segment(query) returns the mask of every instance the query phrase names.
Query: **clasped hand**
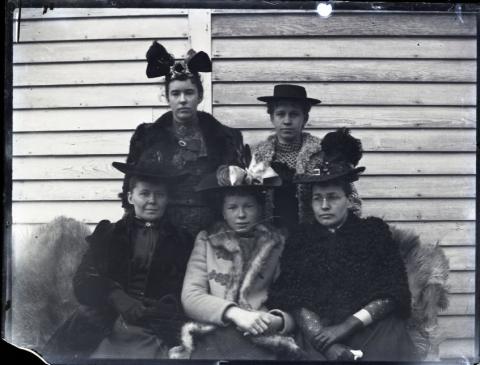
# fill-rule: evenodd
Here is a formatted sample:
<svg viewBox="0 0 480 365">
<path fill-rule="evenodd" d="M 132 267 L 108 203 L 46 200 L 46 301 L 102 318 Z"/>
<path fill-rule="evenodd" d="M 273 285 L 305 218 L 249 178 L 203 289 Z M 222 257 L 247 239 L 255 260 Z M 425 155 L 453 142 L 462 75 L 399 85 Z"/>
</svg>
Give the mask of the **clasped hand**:
<svg viewBox="0 0 480 365">
<path fill-rule="evenodd" d="M 146 298 L 142 300 L 137 299 L 127 294 L 122 290 L 117 290 L 111 294 L 111 301 L 118 314 L 122 316 L 127 323 L 135 324 L 147 317 L 152 317 L 169 315 L 173 316 L 177 308 L 177 304 L 174 299 L 167 298 L 158 300 Z"/>
<path fill-rule="evenodd" d="M 242 309 L 238 307 L 230 307 L 225 314 L 225 318 L 229 320 L 235 324 L 240 332 L 244 332 L 244 334 L 259 335 L 271 332 L 275 332 L 281 329 L 283 321 L 281 317 L 266 312 L 258 311 L 250 311 Z"/>
</svg>

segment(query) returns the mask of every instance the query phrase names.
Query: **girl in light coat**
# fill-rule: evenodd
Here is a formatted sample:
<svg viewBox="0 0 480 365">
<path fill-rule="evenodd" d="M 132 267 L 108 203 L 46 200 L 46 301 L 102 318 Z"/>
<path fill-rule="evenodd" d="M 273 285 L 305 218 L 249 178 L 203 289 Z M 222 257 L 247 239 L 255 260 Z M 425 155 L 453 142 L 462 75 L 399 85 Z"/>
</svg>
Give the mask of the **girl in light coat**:
<svg viewBox="0 0 480 365">
<path fill-rule="evenodd" d="M 300 350 L 291 337 L 285 336 L 293 327 L 293 321 L 287 314 L 275 309 L 269 311 L 265 306 L 268 295 L 268 289 L 279 274 L 278 262 L 284 247 L 285 238 L 281 231 L 262 221 L 262 205 L 264 201 L 264 190 L 278 183 L 278 176 L 265 179 L 252 176 L 251 169 L 244 170 L 236 166 L 223 166 L 213 175 L 207 176 L 198 186 L 198 191 L 215 190 L 222 218 L 210 227 L 198 234 L 187 268 L 182 293 L 182 302 L 186 314 L 195 321 L 184 326 L 182 333 L 182 346 L 170 350 L 170 358 L 212 359 L 276 359 L 278 355 L 295 358 L 300 356 Z M 262 176 L 269 174 L 264 171 Z"/>
</svg>

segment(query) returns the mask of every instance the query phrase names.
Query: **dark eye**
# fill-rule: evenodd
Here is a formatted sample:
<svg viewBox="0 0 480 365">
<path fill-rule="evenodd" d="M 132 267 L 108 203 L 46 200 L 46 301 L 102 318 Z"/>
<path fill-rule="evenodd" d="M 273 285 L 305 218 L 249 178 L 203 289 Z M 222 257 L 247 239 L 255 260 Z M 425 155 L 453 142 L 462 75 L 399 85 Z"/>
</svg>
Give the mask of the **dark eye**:
<svg viewBox="0 0 480 365">
<path fill-rule="evenodd" d="M 329 200 L 333 202 L 336 202 L 340 200 L 342 198 L 338 195 L 332 195 L 328 197 Z"/>
</svg>

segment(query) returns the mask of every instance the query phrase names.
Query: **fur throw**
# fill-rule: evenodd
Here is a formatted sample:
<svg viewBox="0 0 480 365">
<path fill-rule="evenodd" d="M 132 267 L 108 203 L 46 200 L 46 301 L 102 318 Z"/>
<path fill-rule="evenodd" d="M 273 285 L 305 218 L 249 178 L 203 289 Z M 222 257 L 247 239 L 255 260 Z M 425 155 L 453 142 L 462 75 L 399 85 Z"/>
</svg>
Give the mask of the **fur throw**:
<svg viewBox="0 0 480 365">
<path fill-rule="evenodd" d="M 51 222 L 36 229 L 22 243 L 16 240 L 12 243 L 18 249 L 23 247 L 25 253 L 21 256 L 16 258 L 13 269 L 12 288 L 12 308 L 13 312 L 12 333 L 12 340 L 16 345 L 38 350 L 42 348 L 53 333 L 78 307 L 72 288 L 72 278 L 83 255 L 87 248 L 85 237 L 91 233 L 88 226 L 73 219 L 61 216 L 56 218 Z"/>
<path fill-rule="evenodd" d="M 409 287 L 412 294 L 412 315 L 408 323 L 411 336 L 419 354 L 424 357 L 442 341 L 442 336 L 438 331 L 437 315 L 439 310 L 445 310 L 448 306 L 448 293 L 447 282 L 449 270 L 449 263 L 442 249 L 436 244 L 422 244 L 417 235 L 412 232 L 391 227 L 393 238 L 398 244 L 401 255 L 405 263 L 408 277 Z"/>
<path fill-rule="evenodd" d="M 285 240 L 283 235 L 273 227 L 262 224 L 256 225 L 253 237 L 255 241 L 250 255 L 244 255 L 240 240 L 236 233 L 230 230 L 223 221 L 216 224 L 207 232 L 200 232 L 205 234 L 211 246 L 224 251 L 231 256 L 233 263 L 228 276 L 232 279 L 228 281 L 223 299 L 236 302 L 239 307 L 247 310 L 260 309 L 252 306 L 248 299 L 251 290 L 256 290 L 255 286 L 266 267 L 273 265 L 277 268 L 277 260 L 283 249 Z M 172 349 L 169 354 L 170 358 L 189 358 L 195 347 L 195 338 L 213 332 L 217 327 L 211 324 L 196 322 L 192 322 L 185 325 L 182 330 L 182 345 Z M 279 335 L 250 336 L 251 341 L 258 345 L 265 347 L 277 353 L 281 353 L 290 358 L 299 358 L 301 353 L 293 338 Z"/>
</svg>

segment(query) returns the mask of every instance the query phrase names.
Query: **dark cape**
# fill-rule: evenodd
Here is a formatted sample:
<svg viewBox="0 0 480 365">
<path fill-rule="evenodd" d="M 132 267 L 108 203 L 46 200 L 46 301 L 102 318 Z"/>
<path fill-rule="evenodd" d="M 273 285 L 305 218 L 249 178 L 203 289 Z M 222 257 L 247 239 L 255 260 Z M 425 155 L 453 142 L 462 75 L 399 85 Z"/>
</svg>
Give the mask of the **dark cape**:
<svg viewBox="0 0 480 365">
<path fill-rule="evenodd" d="M 286 244 L 280 265 L 281 271 L 280 277 L 274 284 L 270 291 L 268 307 L 290 310 L 304 307 L 316 313 L 331 324 L 339 323 L 375 299 L 390 298 L 395 301 L 395 314 L 401 318 L 409 318 L 411 311 L 411 296 L 408 284 L 406 270 L 397 244 L 393 239 L 388 226 L 382 219 L 371 217 L 362 219 L 350 214 L 345 224 L 334 233 L 317 223 L 302 225 L 292 234 Z"/>
<path fill-rule="evenodd" d="M 203 229 L 212 223 L 215 219 L 207 207 L 205 201 L 200 194 L 194 192 L 194 188 L 205 174 L 212 173 L 221 165 L 239 165 L 243 159 L 244 151 L 242 134 L 239 130 L 225 126 L 207 112 L 198 112 L 198 119 L 199 127 L 205 143 L 206 157 L 198 157 L 188 152 L 187 162 L 177 158 L 180 149 L 179 145 L 180 141 L 173 132 L 173 120 L 172 111 L 165 113 L 153 123 L 143 123 L 137 127 L 131 139 L 126 163 L 135 163 L 144 151 L 151 148 L 158 150 L 166 164 L 172 169 L 188 173 L 187 178 L 173 187 L 170 193 L 169 214 L 172 222 L 190 231 L 191 235 L 196 235 L 200 229 Z M 125 209 L 130 207 L 127 200 L 128 182 L 129 176 L 125 176 L 122 191 L 122 205 Z M 188 145 L 183 149 L 188 151 Z"/>
<path fill-rule="evenodd" d="M 103 339 L 111 333 L 117 314 L 108 299 L 113 290 L 121 289 L 128 293 L 132 275 L 133 242 L 132 237 L 135 222 L 133 217 L 128 215 L 116 223 L 105 220 L 99 223 L 92 235 L 86 238 L 90 246 L 82 260 L 73 279 L 73 290 L 81 307 L 54 334 L 41 353 L 50 360 L 66 358 L 87 358 Z M 145 298 L 160 299 L 166 296 L 174 298 L 180 303 L 180 296 L 186 267 L 193 243 L 191 236 L 183 230 L 179 229 L 166 220 L 161 223 L 157 242 L 143 290 Z M 171 346 L 175 345 L 179 339 L 180 329 L 186 319 L 180 305 L 177 309 L 148 321 L 147 326 Z"/>
</svg>

